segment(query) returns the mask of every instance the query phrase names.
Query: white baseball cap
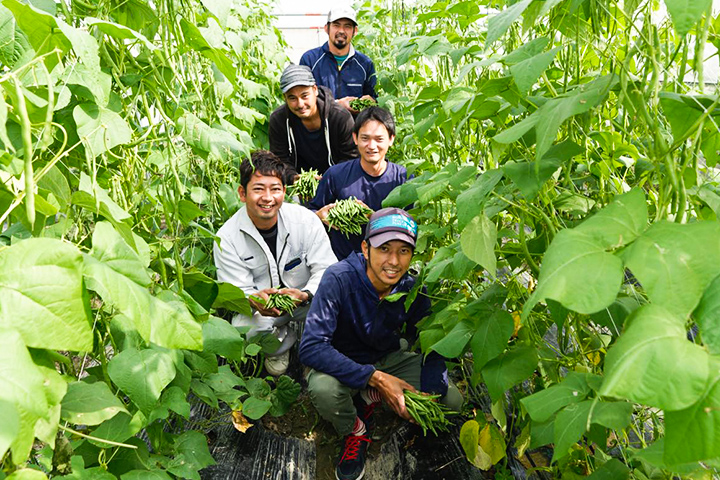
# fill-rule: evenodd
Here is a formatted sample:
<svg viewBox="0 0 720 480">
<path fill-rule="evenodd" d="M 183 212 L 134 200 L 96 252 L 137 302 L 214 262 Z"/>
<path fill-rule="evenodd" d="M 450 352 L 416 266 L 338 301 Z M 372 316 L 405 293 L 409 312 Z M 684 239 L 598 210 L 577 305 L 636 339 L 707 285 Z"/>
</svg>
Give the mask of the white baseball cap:
<svg viewBox="0 0 720 480">
<path fill-rule="evenodd" d="M 340 6 L 331 9 L 328 14 L 327 24 L 333 22 L 339 19 L 346 18 L 350 20 L 357 26 L 356 13 L 352 7 L 348 6 Z"/>
</svg>

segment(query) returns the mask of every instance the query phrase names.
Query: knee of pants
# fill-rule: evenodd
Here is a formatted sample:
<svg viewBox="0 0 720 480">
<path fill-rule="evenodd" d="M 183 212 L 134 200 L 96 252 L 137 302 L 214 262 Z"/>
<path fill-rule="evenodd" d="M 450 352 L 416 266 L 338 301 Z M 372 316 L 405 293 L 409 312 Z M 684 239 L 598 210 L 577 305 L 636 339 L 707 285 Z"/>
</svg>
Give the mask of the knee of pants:
<svg viewBox="0 0 720 480">
<path fill-rule="evenodd" d="M 351 398 L 352 393 L 351 389 L 345 386 L 333 376 L 313 370 L 309 374 L 307 379 L 308 385 L 308 391 L 314 404 L 318 407 L 329 405 L 335 405 L 345 397 Z"/>
<path fill-rule="evenodd" d="M 441 398 L 441 402 L 453 411 L 460 412 L 463 404 L 463 399 L 462 395 L 458 389 L 453 382 L 449 382 L 448 390 L 445 396 Z"/>
</svg>

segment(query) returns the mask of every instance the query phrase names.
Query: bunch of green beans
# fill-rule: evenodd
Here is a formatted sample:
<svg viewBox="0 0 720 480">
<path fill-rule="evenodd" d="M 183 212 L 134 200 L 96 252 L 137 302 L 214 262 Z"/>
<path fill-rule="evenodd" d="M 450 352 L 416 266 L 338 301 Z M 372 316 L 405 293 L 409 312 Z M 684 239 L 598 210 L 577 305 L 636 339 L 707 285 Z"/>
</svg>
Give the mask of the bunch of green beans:
<svg viewBox="0 0 720 480">
<path fill-rule="evenodd" d="M 358 99 L 351 100 L 349 104 L 352 109 L 359 112 L 371 106 L 375 106 L 376 104 L 375 100 L 364 99 L 356 98 Z"/>
<path fill-rule="evenodd" d="M 311 169 L 306 171 L 302 171 L 293 185 L 289 186 L 287 190 L 289 195 L 297 195 L 301 201 L 308 200 L 314 198 L 319 182 L 318 176 L 321 174 L 315 169 Z"/>
<path fill-rule="evenodd" d="M 371 209 L 357 202 L 356 197 L 352 196 L 349 198 L 335 202 L 335 206 L 329 210 L 326 219 L 329 226 L 336 228 L 342 233 L 349 237 L 350 234 L 362 235 L 363 231 L 363 227 L 368 221 L 368 216 L 374 212 Z"/>
<path fill-rule="evenodd" d="M 423 430 L 423 435 L 427 435 L 427 431 L 430 430 L 436 435 L 438 435 L 438 430 L 447 432 L 450 424 L 445 415 L 456 413 L 449 410 L 448 407 L 441 403 L 436 401 L 441 395 L 426 395 L 405 390 L 404 392 L 406 409 L 411 416 Z"/>
<path fill-rule="evenodd" d="M 259 297 L 252 296 L 255 300 L 265 304 L 266 309 L 276 308 L 283 312 L 291 313 L 295 310 L 296 304 L 294 299 L 291 295 L 279 293 L 273 293 L 269 294 L 267 302 L 263 300 Z"/>
</svg>

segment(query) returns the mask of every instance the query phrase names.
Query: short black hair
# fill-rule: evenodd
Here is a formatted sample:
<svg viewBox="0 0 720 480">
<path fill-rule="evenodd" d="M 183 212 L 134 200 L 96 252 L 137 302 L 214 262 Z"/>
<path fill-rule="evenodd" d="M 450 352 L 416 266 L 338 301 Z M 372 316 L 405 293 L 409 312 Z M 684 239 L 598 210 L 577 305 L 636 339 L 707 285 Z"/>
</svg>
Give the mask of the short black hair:
<svg viewBox="0 0 720 480">
<path fill-rule="evenodd" d="M 386 109 L 376 106 L 372 106 L 363 110 L 357 115 L 353 129 L 353 133 L 357 135 L 364 124 L 370 121 L 374 120 L 384 125 L 387 130 L 390 137 L 395 137 L 395 123 L 392 114 Z"/>
<path fill-rule="evenodd" d="M 240 179 L 242 187 L 246 189 L 249 182 L 254 173 L 258 173 L 265 176 L 275 176 L 281 179 L 284 186 L 287 168 L 286 164 L 279 159 L 275 154 L 267 150 L 257 150 L 252 152 L 250 158 L 245 158 L 240 165 Z"/>
</svg>

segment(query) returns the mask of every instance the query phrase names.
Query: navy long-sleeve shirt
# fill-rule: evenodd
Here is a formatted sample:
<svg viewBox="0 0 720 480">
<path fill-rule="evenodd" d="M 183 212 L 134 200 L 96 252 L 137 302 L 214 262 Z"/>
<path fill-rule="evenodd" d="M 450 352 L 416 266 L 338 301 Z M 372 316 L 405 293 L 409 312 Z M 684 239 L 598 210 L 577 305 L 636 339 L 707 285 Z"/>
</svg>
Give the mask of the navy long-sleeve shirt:
<svg viewBox="0 0 720 480">
<path fill-rule="evenodd" d="M 359 158 L 331 166 L 325 173 L 319 184 L 315 197 L 306 205 L 309 209 L 316 211 L 329 204 L 353 196 L 362 201 L 370 208 L 376 211 L 382 208 L 382 202 L 395 187 L 404 183 L 407 179 L 407 170 L 402 166 L 387 161 L 387 168 L 380 176 L 374 177 L 368 174 L 362 169 Z M 329 231 L 330 240 L 333 251 L 339 260 L 346 258 L 351 252 L 361 252 L 361 244 L 364 237 L 364 227 L 363 233 L 359 235 L 346 235 L 334 229 Z"/>
<path fill-rule="evenodd" d="M 405 310 L 403 299 L 393 302 L 380 299 L 366 272 L 366 261 L 362 254 L 356 253 L 328 268 L 322 278 L 306 318 L 304 331 L 299 349 L 300 360 L 303 364 L 334 377 L 347 386 L 358 389 L 365 388 L 375 369 L 373 365 L 389 353 L 400 349 L 401 329 L 405 327 L 404 337 L 412 344 L 417 337 L 416 323 L 430 312 L 430 302 L 426 295 L 418 295 L 408 310 Z M 443 394 L 447 393 L 447 370 L 442 357 L 432 351 L 426 358 L 421 376 L 422 390 Z M 406 273 L 390 293 L 408 292 L 414 287 L 415 279 Z"/>
</svg>

